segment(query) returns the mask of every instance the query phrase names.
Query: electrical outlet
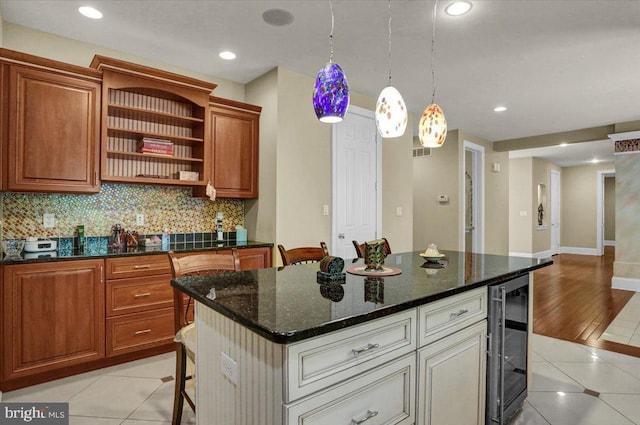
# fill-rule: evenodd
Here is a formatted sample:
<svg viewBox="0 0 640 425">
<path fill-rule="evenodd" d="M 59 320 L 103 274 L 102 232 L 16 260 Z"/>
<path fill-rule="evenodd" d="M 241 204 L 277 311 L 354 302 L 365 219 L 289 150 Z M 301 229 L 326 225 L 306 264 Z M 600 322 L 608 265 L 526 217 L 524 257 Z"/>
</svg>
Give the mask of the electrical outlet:
<svg viewBox="0 0 640 425">
<path fill-rule="evenodd" d="M 145 223 L 145 218 L 144 214 L 137 213 L 136 216 L 136 225 L 139 226 L 143 226 Z"/>
<path fill-rule="evenodd" d="M 323 214 L 324 216 L 328 216 L 329 214 L 329 205 L 323 205 Z"/>
<path fill-rule="evenodd" d="M 55 214 L 48 213 L 44 213 L 43 216 L 43 227 L 46 228 L 51 228 L 55 227 Z"/>
<path fill-rule="evenodd" d="M 398 206 L 397 208 L 396 206 L 396 216 L 400 217 L 403 214 L 402 207 Z"/>
<path fill-rule="evenodd" d="M 238 366 L 236 361 L 231 358 L 225 353 L 221 351 L 221 370 L 224 376 L 225 376 L 236 386 L 238 382 Z"/>
</svg>

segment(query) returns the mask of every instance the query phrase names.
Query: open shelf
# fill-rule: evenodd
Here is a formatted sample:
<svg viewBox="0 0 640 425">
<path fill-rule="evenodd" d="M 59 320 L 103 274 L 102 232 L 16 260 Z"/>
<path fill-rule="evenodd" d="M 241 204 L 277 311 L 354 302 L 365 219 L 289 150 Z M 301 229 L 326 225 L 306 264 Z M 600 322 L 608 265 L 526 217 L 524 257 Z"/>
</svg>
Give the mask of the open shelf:
<svg viewBox="0 0 640 425">
<path fill-rule="evenodd" d="M 145 109 L 143 108 L 109 103 L 108 108 L 108 113 L 111 117 L 128 119 L 175 126 L 196 126 L 203 123 L 205 119 L 188 116 L 185 116 L 176 114 Z"/>
<path fill-rule="evenodd" d="M 151 158 L 176 162 L 180 162 L 201 163 L 205 161 L 200 158 L 191 158 L 171 156 L 158 154 L 146 153 L 133 152 L 112 150 L 107 150 L 107 156 L 110 157 L 148 158 Z"/>
<path fill-rule="evenodd" d="M 135 138 L 133 139 L 140 140 L 144 137 L 148 137 L 160 139 L 165 139 L 173 141 L 175 143 L 203 143 L 205 139 L 201 138 L 187 137 L 162 133 L 142 131 L 135 129 L 123 128 L 107 127 L 107 136 Z"/>
<path fill-rule="evenodd" d="M 103 181 L 108 181 L 126 183 L 148 184 L 163 185 L 190 186 L 206 186 L 207 182 L 203 181 L 195 181 L 181 180 L 170 178 L 157 178 L 141 177 L 111 176 L 107 176 L 102 178 Z"/>
</svg>

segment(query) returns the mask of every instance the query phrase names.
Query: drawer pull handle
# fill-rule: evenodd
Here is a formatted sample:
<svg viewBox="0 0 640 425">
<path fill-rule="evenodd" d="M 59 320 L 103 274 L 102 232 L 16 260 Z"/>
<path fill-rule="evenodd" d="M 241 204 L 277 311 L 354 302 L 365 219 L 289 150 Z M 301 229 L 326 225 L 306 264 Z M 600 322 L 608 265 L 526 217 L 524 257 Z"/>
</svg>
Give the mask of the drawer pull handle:
<svg viewBox="0 0 640 425">
<path fill-rule="evenodd" d="M 450 318 L 450 320 L 452 320 L 461 316 L 469 311 L 468 309 L 462 309 L 455 313 L 451 313 Z"/>
<path fill-rule="evenodd" d="M 149 264 L 145 264 L 143 265 L 134 265 L 133 269 L 146 269 L 151 268 L 151 265 Z"/>
<path fill-rule="evenodd" d="M 151 332 L 151 329 L 144 329 L 146 330 L 142 330 L 134 332 L 134 335 L 139 335 L 146 334 Z"/>
<path fill-rule="evenodd" d="M 367 410 L 366 414 L 362 419 L 358 420 L 352 419 L 351 421 L 351 425 L 359 425 L 378 415 L 379 413 L 380 412 L 376 411 Z"/>
<path fill-rule="evenodd" d="M 352 352 L 355 357 L 359 357 L 357 356 L 368 351 L 379 347 L 379 344 L 373 344 L 369 343 L 366 348 L 358 349 L 352 349 Z"/>
<path fill-rule="evenodd" d="M 150 296 L 152 294 L 149 292 L 145 293 L 136 294 L 135 293 L 134 298 L 141 298 Z"/>
</svg>

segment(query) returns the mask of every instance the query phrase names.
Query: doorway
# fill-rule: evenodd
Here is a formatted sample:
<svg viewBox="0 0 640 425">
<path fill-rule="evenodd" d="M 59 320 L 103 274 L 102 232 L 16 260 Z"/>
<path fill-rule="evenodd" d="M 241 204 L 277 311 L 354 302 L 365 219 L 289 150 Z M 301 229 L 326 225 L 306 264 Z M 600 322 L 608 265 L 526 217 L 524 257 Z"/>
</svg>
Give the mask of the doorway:
<svg viewBox="0 0 640 425">
<path fill-rule="evenodd" d="M 463 252 L 484 253 L 484 147 L 464 140 L 463 171 L 463 183 L 464 188 L 462 192 L 462 223 L 461 240 L 460 244 Z"/>
<path fill-rule="evenodd" d="M 560 195 L 561 197 L 560 188 L 560 172 L 552 169 L 550 175 L 550 247 L 551 255 L 557 255 L 560 251 Z"/>
<path fill-rule="evenodd" d="M 331 249 L 332 255 L 344 258 L 356 258 L 356 253 L 351 240 L 355 240 L 360 243 L 378 238 L 381 234 L 382 221 L 381 212 L 382 201 L 381 196 L 381 139 L 376 128 L 374 112 L 351 105 L 342 122 L 332 126 L 332 228 Z"/>
<path fill-rule="evenodd" d="M 596 236 L 597 246 L 596 244 L 597 255 L 601 256 L 604 255 L 605 235 L 607 232 L 605 228 L 606 221 L 605 216 L 606 216 L 605 207 L 605 179 L 608 178 L 615 177 L 615 170 L 609 169 L 611 170 L 599 170 L 598 173 L 596 193 L 597 202 L 596 231 Z M 615 208 L 609 210 L 610 219 L 612 214 L 615 214 Z M 615 198 L 615 188 L 614 190 L 614 200 Z M 613 218 L 615 221 L 615 216 Z"/>
</svg>

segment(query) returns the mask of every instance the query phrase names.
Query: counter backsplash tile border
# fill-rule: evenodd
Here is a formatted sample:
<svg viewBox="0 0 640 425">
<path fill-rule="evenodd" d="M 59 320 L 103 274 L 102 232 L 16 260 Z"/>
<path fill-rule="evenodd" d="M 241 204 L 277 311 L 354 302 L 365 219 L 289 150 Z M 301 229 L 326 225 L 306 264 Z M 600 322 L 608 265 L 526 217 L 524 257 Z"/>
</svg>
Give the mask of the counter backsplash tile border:
<svg viewBox="0 0 640 425">
<path fill-rule="evenodd" d="M 244 201 L 234 199 L 219 199 L 215 201 L 191 197 L 191 188 L 175 187 L 113 184 L 103 183 L 101 193 L 90 195 L 4 192 L 0 194 L 0 202 L 2 213 L 1 239 L 23 239 L 27 237 L 68 238 L 73 236 L 77 225 L 84 224 L 86 237 L 101 237 L 109 234 L 113 224 L 118 223 L 127 230 L 136 230 L 141 234 L 161 234 L 164 228 L 168 228 L 170 233 L 188 235 L 201 234 L 201 238 L 215 228 L 215 214 L 220 211 L 224 212 L 223 227 L 227 229 L 235 229 L 236 225 L 244 225 Z M 56 227 L 45 229 L 42 225 L 43 213 L 54 213 L 56 218 Z M 145 226 L 136 226 L 136 213 L 145 214 Z"/>
</svg>

